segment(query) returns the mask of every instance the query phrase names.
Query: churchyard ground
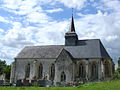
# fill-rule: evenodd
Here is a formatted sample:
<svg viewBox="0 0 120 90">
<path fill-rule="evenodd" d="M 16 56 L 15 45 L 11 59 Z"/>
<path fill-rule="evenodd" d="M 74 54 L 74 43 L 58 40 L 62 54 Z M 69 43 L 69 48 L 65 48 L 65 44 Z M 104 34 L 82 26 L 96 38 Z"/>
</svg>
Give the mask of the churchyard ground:
<svg viewBox="0 0 120 90">
<path fill-rule="evenodd" d="M 120 90 L 120 80 L 113 80 L 113 81 L 99 82 L 86 84 L 76 87 L 0 87 L 0 90 Z"/>
</svg>

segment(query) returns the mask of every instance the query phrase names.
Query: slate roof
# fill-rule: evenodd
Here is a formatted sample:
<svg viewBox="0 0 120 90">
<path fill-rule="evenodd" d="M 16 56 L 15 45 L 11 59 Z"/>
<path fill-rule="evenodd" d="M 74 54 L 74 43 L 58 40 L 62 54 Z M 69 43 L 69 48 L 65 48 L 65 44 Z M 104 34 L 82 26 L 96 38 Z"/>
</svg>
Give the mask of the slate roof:
<svg viewBox="0 0 120 90">
<path fill-rule="evenodd" d="M 107 52 L 99 39 L 90 39 L 88 40 L 79 40 L 77 44 L 77 46 L 69 46 L 65 47 L 65 51 L 66 50 L 75 58 L 110 58 L 109 54 Z"/>
<path fill-rule="evenodd" d="M 16 58 L 57 58 L 59 54 L 62 50 L 64 46 L 62 45 L 49 45 L 47 46 L 27 46 L 18 54 Z"/>
<path fill-rule="evenodd" d="M 111 58 L 108 54 L 104 47 L 99 39 L 90 39 L 88 40 L 78 40 L 77 46 L 72 46 L 56 45 L 40 46 L 27 46 L 14 58 L 57 58 L 60 53 L 62 50 L 63 49 L 64 49 L 70 53 L 73 58 Z"/>
</svg>

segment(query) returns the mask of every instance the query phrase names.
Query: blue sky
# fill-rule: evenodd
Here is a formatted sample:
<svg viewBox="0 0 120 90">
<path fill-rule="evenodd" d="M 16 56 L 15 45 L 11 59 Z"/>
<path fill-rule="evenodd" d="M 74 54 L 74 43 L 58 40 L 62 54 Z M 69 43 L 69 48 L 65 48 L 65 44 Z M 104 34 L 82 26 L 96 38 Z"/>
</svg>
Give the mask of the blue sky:
<svg viewBox="0 0 120 90">
<path fill-rule="evenodd" d="M 64 35 L 67 30 L 68 30 L 70 22 L 70 20 L 72 12 L 72 8 L 74 8 L 74 15 L 76 31 L 79 37 L 79 39 L 101 39 L 102 42 L 112 58 L 116 64 L 118 58 L 120 55 L 120 25 L 120 0 L 0 0 L 0 59 L 5 60 L 6 60 L 9 65 L 10 63 L 14 61 L 14 57 L 17 55 L 20 50 L 26 46 L 35 45 L 53 45 L 64 44 Z"/>
</svg>

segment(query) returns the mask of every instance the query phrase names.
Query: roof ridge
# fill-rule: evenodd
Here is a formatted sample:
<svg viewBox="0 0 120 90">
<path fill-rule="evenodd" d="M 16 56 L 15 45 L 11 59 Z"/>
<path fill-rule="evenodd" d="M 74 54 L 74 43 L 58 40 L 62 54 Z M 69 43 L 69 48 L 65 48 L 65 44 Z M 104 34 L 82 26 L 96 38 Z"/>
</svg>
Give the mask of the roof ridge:
<svg viewBox="0 0 120 90">
<path fill-rule="evenodd" d="M 27 47 L 40 47 L 51 46 L 66 46 L 64 45 L 40 45 L 38 46 L 24 46 Z"/>
<path fill-rule="evenodd" d="M 100 53 L 101 57 L 105 56 L 104 59 L 106 56 L 107 55 L 109 57 L 111 58 L 104 46 L 101 41 L 100 39 L 99 41 L 99 45 Z M 103 48 L 106 55 L 104 55 L 103 54 L 102 50 Z"/>
<path fill-rule="evenodd" d="M 80 40 L 77 41 L 88 40 L 101 40 L 99 39 L 82 39 Z"/>
</svg>

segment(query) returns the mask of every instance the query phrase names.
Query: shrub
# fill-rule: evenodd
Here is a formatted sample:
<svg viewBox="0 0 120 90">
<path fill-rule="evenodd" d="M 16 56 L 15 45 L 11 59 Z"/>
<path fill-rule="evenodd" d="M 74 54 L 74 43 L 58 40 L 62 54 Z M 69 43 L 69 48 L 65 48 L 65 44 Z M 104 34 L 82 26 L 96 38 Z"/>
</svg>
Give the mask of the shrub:
<svg viewBox="0 0 120 90">
<path fill-rule="evenodd" d="M 116 72 L 120 74 L 120 67 L 118 67 L 116 71 Z"/>
<path fill-rule="evenodd" d="M 118 72 L 114 72 L 116 73 L 112 76 L 111 80 L 115 80 L 120 79 L 120 74 Z"/>
</svg>

